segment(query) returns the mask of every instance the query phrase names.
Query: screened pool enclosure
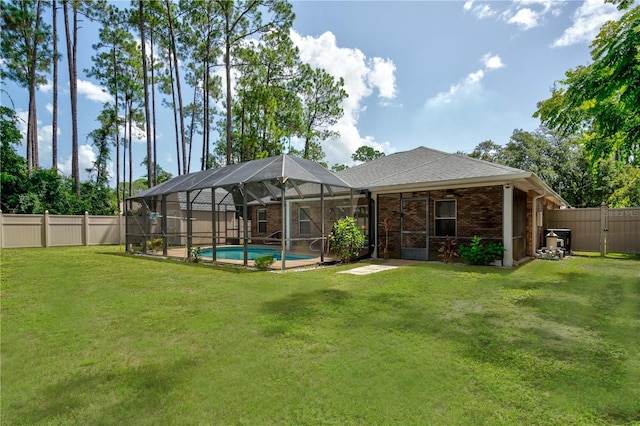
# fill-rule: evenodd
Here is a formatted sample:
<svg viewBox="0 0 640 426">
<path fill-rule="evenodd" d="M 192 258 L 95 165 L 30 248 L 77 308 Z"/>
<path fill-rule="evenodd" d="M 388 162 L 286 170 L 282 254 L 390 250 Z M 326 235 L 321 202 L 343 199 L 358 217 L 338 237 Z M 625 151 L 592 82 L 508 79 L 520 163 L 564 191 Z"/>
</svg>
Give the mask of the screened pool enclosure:
<svg viewBox="0 0 640 426">
<path fill-rule="evenodd" d="M 369 197 L 366 191 L 355 188 L 317 163 L 288 155 L 277 156 L 179 176 L 129 198 L 125 210 L 127 229 L 126 240 L 128 249 L 167 256 L 184 257 L 200 256 L 205 260 L 250 265 L 257 254 L 272 254 L 276 260 L 273 266 L 277 268 L 327 262 L 333 260 L 328 238 L 335 221 L 346 216 L 353 216 L 367 240 L 361 255 L 369 254 L 369 232 L 372 228 Z"/>
</svg>

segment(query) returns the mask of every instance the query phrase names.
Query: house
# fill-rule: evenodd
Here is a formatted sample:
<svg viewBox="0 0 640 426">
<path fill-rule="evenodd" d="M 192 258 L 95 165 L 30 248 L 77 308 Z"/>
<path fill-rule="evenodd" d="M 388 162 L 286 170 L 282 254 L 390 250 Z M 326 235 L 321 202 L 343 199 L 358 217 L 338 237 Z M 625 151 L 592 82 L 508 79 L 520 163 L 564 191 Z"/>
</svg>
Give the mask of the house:
<svg viewBox="0 0 640 426">
<path fill-rule="evenodd" d="M 337 219 L 352 215 L 367 238 L 363 256 L 380 256 L 382 246 L 390 258 L 428 260 L 438 260 L 438 250 L 448 236 L 464 244 L 477 235 L 487 242 L 500 242 L 506 248 L 501 264 L 511 266 L 534 254 L 543 240 L 543 216 L 545 211 L 566 206 L 566 202 L 534 173 L 476 159 L 460 154 L 451 154 L 420 146 L 412 150 L 393 154 L 334 174 L 314 162 L 286 155 L 242 163 L 180 176 L 133 197 L 146 205 L 160 206 L 158 217 L 180 216 L 187 222 L 186 229 L 172 230 L 167 222 L 160 229 L 150 233 L 146 218 L 150 209 L 127 221 L 140 223 L 138 234 L 160 234 L 169 238 L 179 236 L 188 249 L 195 244 L 244 244 L 245 265 L 247 261 L 247 244 L 275 245 L 282 254 L 320 256 L 321 262 L 327 250 L 327 237 Z M 235 224 L 223 227 L 220 222 L 220 213 L 225 215 L 224 221 Z M 211 200 L 211 190 L 216 192 L 216 201 Z M 213 220 L 212 210 L 218 214 L 218 221 Z"/>
<path fill-rule="evenodd" d="M 461 154 L 451 154 L 424 147 L 419 147 L 412 150 L 389 155 L 340 172 L 339 176 L 353 186 L 367 188 L 371 196 L 375 247 L 373 255 L 378 257 L 380 247 L 384 245 L 386 238 L 383 222 L 388 221 L 388 254 L 390 258 L 437 260 L 438 249 L 447 236 L 454 238 L 460 243 L 466 243 L 476 235 L 487 241 L 502 242 L 506 250 L 503 261 L 504 266 L 512 266 L 528 256 L 533 256 L 543 240 L 543 215 L 546 210 L 566 207 L 567 203 L 554 191 L 533 173 L 477 159 Z"/>
</svg>

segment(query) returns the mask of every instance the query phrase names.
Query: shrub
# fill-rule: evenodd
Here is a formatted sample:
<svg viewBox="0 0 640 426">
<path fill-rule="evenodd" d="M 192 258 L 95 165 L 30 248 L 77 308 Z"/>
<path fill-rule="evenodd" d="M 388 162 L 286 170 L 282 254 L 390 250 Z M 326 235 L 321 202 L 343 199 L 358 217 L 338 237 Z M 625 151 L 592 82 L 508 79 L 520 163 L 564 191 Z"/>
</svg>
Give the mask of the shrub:
<svg viewBox="0 0 640 426">
<path fill-rule="evenodd" d="M 156 251 L 161 249 L 163 245 L 163 238 L 160 237 L 152 240 L 148 240 L 146 243 L 146 249 L 149 250 L 156 250 Z"/>
<path fill-rule="evenodd" d="M 265 256 L 260 256 L 255 258 L 254 263 L 257 268 L 261 270 L 266 270 L 270 268 L 274 261 L 274 257 L 271 255 L 263 255 Z"/>
<path fill-rule="evenodd" d="M 351 217 L 346 217 L 333 223 L 333 229 L 329 237 L 331 244 L 331 248 L 342 261 L 346 263 L 356 259 L 364 245 L 365 239 L 364 235 L 357 226 L 355 218 Z"/>
<path fill-rule="evenodd" d="M 445 241 L 442 242 L 438 251 L 440 253 L 439 256 L 444 263 L 452 263 L 454 259 L 460 256 L 457 251 L 458 247 L 457 242 L 449 237 L 447 237 Z"/>
<path fill-rule="evenodd" d="M 498 257 L 502 257 L 505 250 L 501 243 L 497 243 L 481 244 L 481 238 L 476 236 L 472 240 L 471 244 L 467 246 L 461 246 L 458 248 L 458 252 L 461 258 L 467 263 L 473 265 L 488 265 L 494 262 Z"/>
</svg>

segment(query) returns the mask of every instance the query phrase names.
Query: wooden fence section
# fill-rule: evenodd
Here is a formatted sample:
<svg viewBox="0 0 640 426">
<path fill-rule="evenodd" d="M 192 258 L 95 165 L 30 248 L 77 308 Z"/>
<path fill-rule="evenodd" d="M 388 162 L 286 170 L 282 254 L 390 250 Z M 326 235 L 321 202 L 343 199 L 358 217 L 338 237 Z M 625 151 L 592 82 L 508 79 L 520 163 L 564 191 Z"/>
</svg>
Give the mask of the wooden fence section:
<svg viewBox="0 0 640 426">
<path fill-rule="evenodd" d="M 550 229 L 570 229 L 572 237 L 571 246 L 574 251 L 600 252 L 602 254 L 611 253 L 640 254 L 640 207 L 630 208 L 610 208 L 603 206 L 599 208 L 567 209 L 545 211 L 545 228 Z"/>
<path fill-rule="evenodd" d="M 125 238 L 125 219 L 121 216 L 91 216 L 87 214 L 75 216 L 57 215 L 51 215 L 47 213 L 40 215 L 12 214 L 4 214 L 0 212 L 0 248 L 52 247 L 57 246 L 78 246 L 124 244 Z"/>
</svg>

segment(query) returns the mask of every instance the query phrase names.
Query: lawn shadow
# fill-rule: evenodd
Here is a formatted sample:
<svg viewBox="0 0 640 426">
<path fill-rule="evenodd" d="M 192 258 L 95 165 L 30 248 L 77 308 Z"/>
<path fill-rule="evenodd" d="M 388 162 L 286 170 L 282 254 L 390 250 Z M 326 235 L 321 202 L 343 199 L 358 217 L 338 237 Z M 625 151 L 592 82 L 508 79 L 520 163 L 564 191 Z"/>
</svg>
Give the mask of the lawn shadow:
<svg viewBox="0 0 640 426">
<path fill-rule="evenodd" d="M 24 412 L 16 419 L 19 424 L 63 423 L 67 420 L 81 418 L 89 424 L 135 423 L 135 419 L 130 418 L 131 413 L 139 413 L 140 420 L 146 419 L 152 413 L 162 413 L 167 402 L 165 397 L 189 376 L 188 371 L 198 364 L 194 359 L 183 358 L 170 362 L 158 362 L 126 367 L 111 371 L 100 371 L 88 366 L 71 376 L 64 378 L 56 383 L 42 388 L 32 399 L 20 407 Z"/>
<path fill-rule="evenodd" d="M 299 327 L 313 322 L 315 318 L 321 315 L 328 310 L 344 307 L 351 296 L 347 291 L 332 289 L 323 289 L 304 293 L 294 293 L 282 298 L 270 301 L 264 302 L 261 309 L 262 312 L 270 315 L 271 319 L 265 323 L 265 333 L 270 336 L 279 334 L 283 334 L 296 327 Z"/>
</svg>

